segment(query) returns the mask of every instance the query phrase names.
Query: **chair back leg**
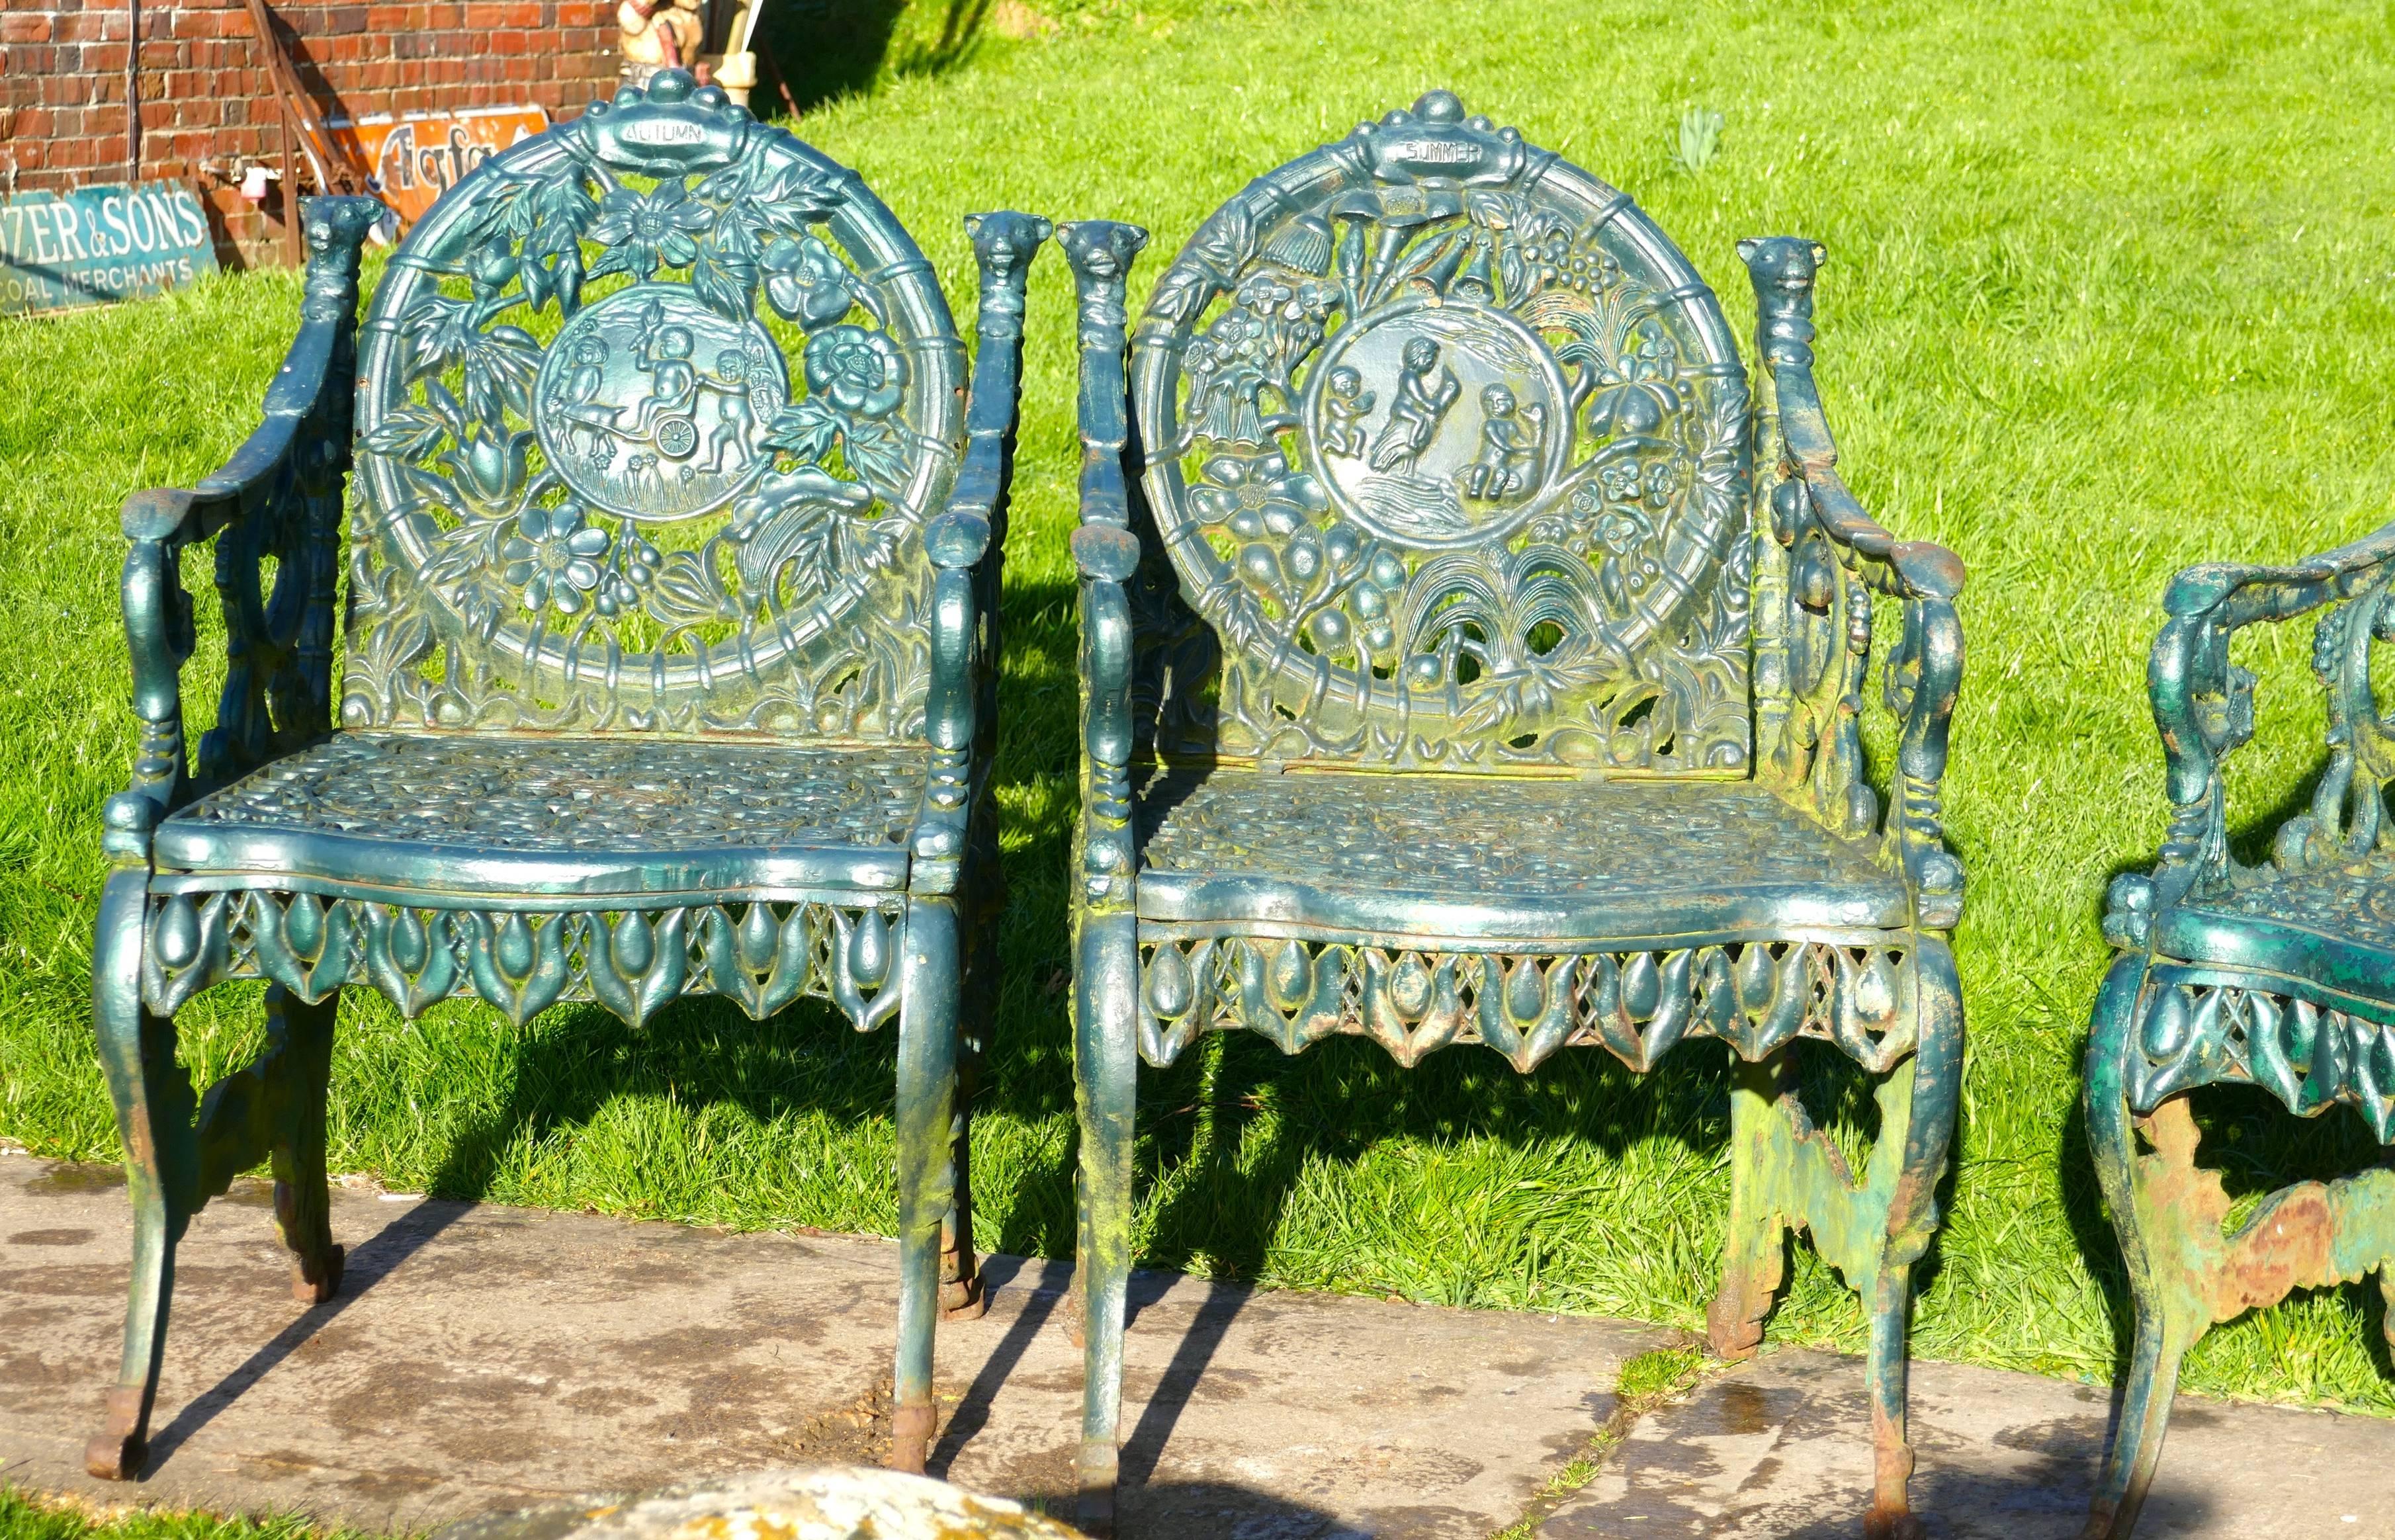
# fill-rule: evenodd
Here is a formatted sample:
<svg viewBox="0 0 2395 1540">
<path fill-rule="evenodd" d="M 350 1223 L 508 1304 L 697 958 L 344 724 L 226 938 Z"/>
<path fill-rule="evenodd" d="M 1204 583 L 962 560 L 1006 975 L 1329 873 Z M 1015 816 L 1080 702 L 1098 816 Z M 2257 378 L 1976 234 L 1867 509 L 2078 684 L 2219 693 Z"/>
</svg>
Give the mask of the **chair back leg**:
<svg viewBox="0 0 2395 1540">
<path fill-rule="evenodd" d="M 940 1307 L 940 1270 L 943 1231 L 954 1203 L 954 1116 L 961 978 L 956 903 L 951 899 L 917 896 L 909 901 L 904 940 L 896 1101 L 900 1270 L 892 1469 L 922 1473 L 937 1422 L 933 1389 L 934 1328 Z"/>
</svg>

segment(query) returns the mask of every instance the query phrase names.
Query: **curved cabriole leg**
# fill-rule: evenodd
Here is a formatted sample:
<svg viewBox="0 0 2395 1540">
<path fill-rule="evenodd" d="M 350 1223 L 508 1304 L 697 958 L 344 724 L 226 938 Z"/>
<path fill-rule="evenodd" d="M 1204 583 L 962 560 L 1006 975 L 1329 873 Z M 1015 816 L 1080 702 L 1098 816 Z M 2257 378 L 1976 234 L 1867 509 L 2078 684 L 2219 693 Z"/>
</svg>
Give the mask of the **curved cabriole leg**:
<svg viewBox="0 0 2395 1540">
<path fill-rule="evenodd" d="M 276 1222 L 284 1243 L 294 1253 L 293 1297 L 307 1306 L 329 1302 L 338 1291 L 345 1253 L 331 1238 L 326 1165 L 326 1135 L 330 1060 L 338 995 L 337 991 L 311 1005 L 278 984 L 267 992 L 270 1037 L 281 1039 L 288 1097 L 271 1154 Z"/>
<path fill-rule="evenodd" d="M 1874 1494 L 1864 1529 L 1870 1540 L 1912 1540 L 1925 1532 L 1910 1509 L 1907 1489 L 1914 1460 L 1907 1430 L 1908 1335 L 1912 1268 L 1925 1253 L 1938 1225 L 1935 1191 L 1945 1170 L 1959 1097 L 1965 1033 L 1959 981 L 1951 949 L 1940 938 L 1922 937 L 1915 946 L 1918 1045 L 1908 1067 L 1899 1069 L 1881 1091 L 1882 1132 L 1872 1156 L 1867 1191 L 1886 1194 L 1880 1255 L 1868 1281 L 1857 1280 L 1871 1317 L 1867 1371 L 1874 1449 Z M 1896 1155 L 1893 1183 L 1885 1180 L 1890 1152 Z"/>
<path fill-rule="evenodd" d="M 1758 1346 L 1784 1271 L 1784 1221 L 1770 1200 L 1763 1164 L 1768 1157 L 1768 1132 L 1780 1097 L 1793 1093 L 1793 1061 L 1784 1050 L 1757 1064 L 1732 1055 L 1731 1123 L 1732 1191 L 1720 1287 L 1708 1310 L 1708 1338 L 1715 1356 L 1733 1362 L 1751 1357 Z"/>
<path fill-rule="evenodd" d="M 941 1232 L 952 1201 L 952 1139 L 960 984 L 957 909 L 950 899 L 918 897 L 908 903 L 904 952 L 896 1110 L 899 1214 L 900 1290 L 891 1468 L 922 1472 L 937 1419 L 933 1399 L 933 1349 L 938 1310 Z"/>
<path fill-rule="evenodd" d="M 2130 1534 L 2159 1462 L 2181 1359 L 2210 1323 L 2196 1318 L 2170 1286 L 2171 1275 L 2185 1271 L 2185 1259 L 2161 1256 L 2172 1237 L 2149 1231 L 2141 1221 L 2141 1168 L 2126 1091 L 2124 1056 L 2137 1030 L 2146 970 L 2143 958 L 2126 955 L 2116 959 L 2102 987 L 2093 1015 L 2084 1074 L 2084 1108 L 2092 1161 L 2114 1223 L 2132 1295 L 2136 1326 L 2117 1427 L 2101 1472 L 2082 1540 L 2103 1540 Z"/>
<path fill-rule="evenodd" d="M 107 1396 L 104 1427 L 86 1446 L 86 1468 L 97 1478 L 123 1481 L 139 1475 L 145 1459 L 147 1428 L 157 1388 L 171 1300 L 175 1247 L 184 1229 L 197 1176 L 192 1121 L 196 1105 L 188 1078 L 175 1060 L 175 1024 L 144 1009 L 139 995 L 147 874 L 134 869 L 110 876 L 101 903 L 94 954 L 94 1020 L 123 1145 L 134 1217 L 133 1258 L 119 1380 Z"/>
<path fill-rule="evenodd" d="M 1131 1257 L 1136 1063 L 1135 1012 L 1139 974 L 1136 921 L 1131 915 L 1087 915 L 1082 920 L 1076 973 L 1076 1063 L 1079 1137 L 1079 1169 L 1077 1281 L 1084 1332 L 1085 1389 L 1081 1443 L 1077 1463 L 1079 1489 L 1077 1522 L 1087 1533 L 1103 1536 L 1113 1533 L 1118 1458 L 1123 1341 Z"/>
</svg>

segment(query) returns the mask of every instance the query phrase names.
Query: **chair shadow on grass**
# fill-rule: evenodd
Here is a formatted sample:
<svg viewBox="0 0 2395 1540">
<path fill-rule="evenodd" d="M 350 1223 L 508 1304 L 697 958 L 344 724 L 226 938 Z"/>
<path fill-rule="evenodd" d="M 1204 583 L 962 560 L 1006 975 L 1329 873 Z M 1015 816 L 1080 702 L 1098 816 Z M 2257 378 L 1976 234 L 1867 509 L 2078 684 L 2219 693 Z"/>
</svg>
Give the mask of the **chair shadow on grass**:
<svg viewBox="0 0 2395 1540">
<path fill-rule="evenodd" d="M 787 0 L 763 11 L 751 46 L 768 55 L 800 112 L 871 89 L 885 69 L 901 74 L 942 75 L 965 61 L 979 40 L 991 0 Z M 761 89 L 750 99 L 760 114 L 770 115 L 782 108 L 773 93 Z M 913 20 L 908 12 L 923 13 L 926 20 Z"/>
</svg>

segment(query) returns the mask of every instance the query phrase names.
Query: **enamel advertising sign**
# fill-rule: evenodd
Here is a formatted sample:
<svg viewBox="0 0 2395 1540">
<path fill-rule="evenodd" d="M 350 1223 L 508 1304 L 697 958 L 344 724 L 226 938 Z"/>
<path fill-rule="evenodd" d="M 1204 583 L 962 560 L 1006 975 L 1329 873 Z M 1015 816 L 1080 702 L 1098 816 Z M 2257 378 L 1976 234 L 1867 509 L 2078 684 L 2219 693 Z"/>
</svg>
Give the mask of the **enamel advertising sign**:
<svg viewBox="0 0 2395 1540">
<path fill-rule="evenodd" d="M 352 125 L 336 121 L 329 125 L 336 140 L 350 139 L 373 178 L 380 197 L 409 225 L 428 212 L 437 198 L 490 156 L 549 127 L 549 119 L 539 107 L 511 107 L 440 113 L 368 117 Z"/>
<path fill-rule="evenodd" d="M 0 316 L 54 312 L 154 294 L 218 269 L 206 216 L 194 191 L 181 183 L 162 181 L 131 185 L 102 185 L 74 189 L 62 195 L 44 191 L 20 194 L 0 204 Z"/>
</svg>

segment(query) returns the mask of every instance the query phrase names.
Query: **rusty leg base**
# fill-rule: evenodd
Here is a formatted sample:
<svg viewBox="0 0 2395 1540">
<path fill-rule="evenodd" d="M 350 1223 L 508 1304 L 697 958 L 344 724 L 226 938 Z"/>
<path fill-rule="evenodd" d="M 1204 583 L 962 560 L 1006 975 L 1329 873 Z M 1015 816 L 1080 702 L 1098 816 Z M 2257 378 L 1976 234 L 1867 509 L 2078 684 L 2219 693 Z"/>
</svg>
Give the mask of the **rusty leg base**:
<svg viewBox="0 0 2395 1540">
<path fill-rule="evenodd" d="M 939 1293 L 943 1322 L 957 1322 L 979 1319 L 986 1313 L 986 1298 L 982 1282 L 978 1274 L 943 1283 Z"/>
<path fill-rule="evenodd" d="M 329 1302 L 337 1295 L 345 1264 L 345 1248 L 334 1244 L 324 1255 L 321 1260 L 312 1266 L 307 1258 L 295 1257 L 292 1271 L 292 1294 L 296 1302 L 311 1307 Z"/>
<path fill-rule="evenodd" d="M 931 1404 L 901 1404 L 894 1411 L 890 1468 L 904 1472 L 920 1474 L 924 1472 L 931 1441 L 936 1429 L 936 1411 Z"/>
<path fill-rule="evenodd" d="M 99 1480 L 125 1481 L 139 1477 L 146 1461 L 146 1394 L 142 1387 L 116 1387 L 106 1397 L 103 1430 L 86 1442 L 85 1463 L 87 1473 Z"/>
<path fill-rule="evenodd" d="M 1710 1304 L 1707 1314 L 1708 1343 L 1714 1356 L 1728 1362 L 1743 1362 L 1756 1353 L 1764 1335 L 1764 1323 L 1772 1307 L 1777 1279 L 1764 1283 L 1752 1270 L 1727 1270 L 1721 1287 Z"/>
<path fill-rule="evenodd" d="M 983 1282 L 978 1272 L 977 1261 L 971 1251 L 952 1248 L 942 1253 L 939 1299 L 943 1321 L 953 1322 L 978 1319 L 986 1312 L 986 1300 Z"/>
<path fill-rule="evenodd" d="M 1911 1512 L 1905 1493 L 1915 1457 L 1907 1443 L 1881 1441 L 1875 1448 L 1875 1500 L 1864 1520 L 1865 1540 L 1925 1540 L 1926 1532 L 1922 1520 Z M 1885 1494 L 1894 1493 L 1892 1501 Z"/>
<path fill-rule="evenodd" d="M 1114 1533 L 1118 1461 L 1118 1452 L 1112 1444 L 1083 1443 L 1077 1463 L 1078 1488 L 1075 1525 L 1089 1535 L 1103 1540 Z"/>
</svg>

